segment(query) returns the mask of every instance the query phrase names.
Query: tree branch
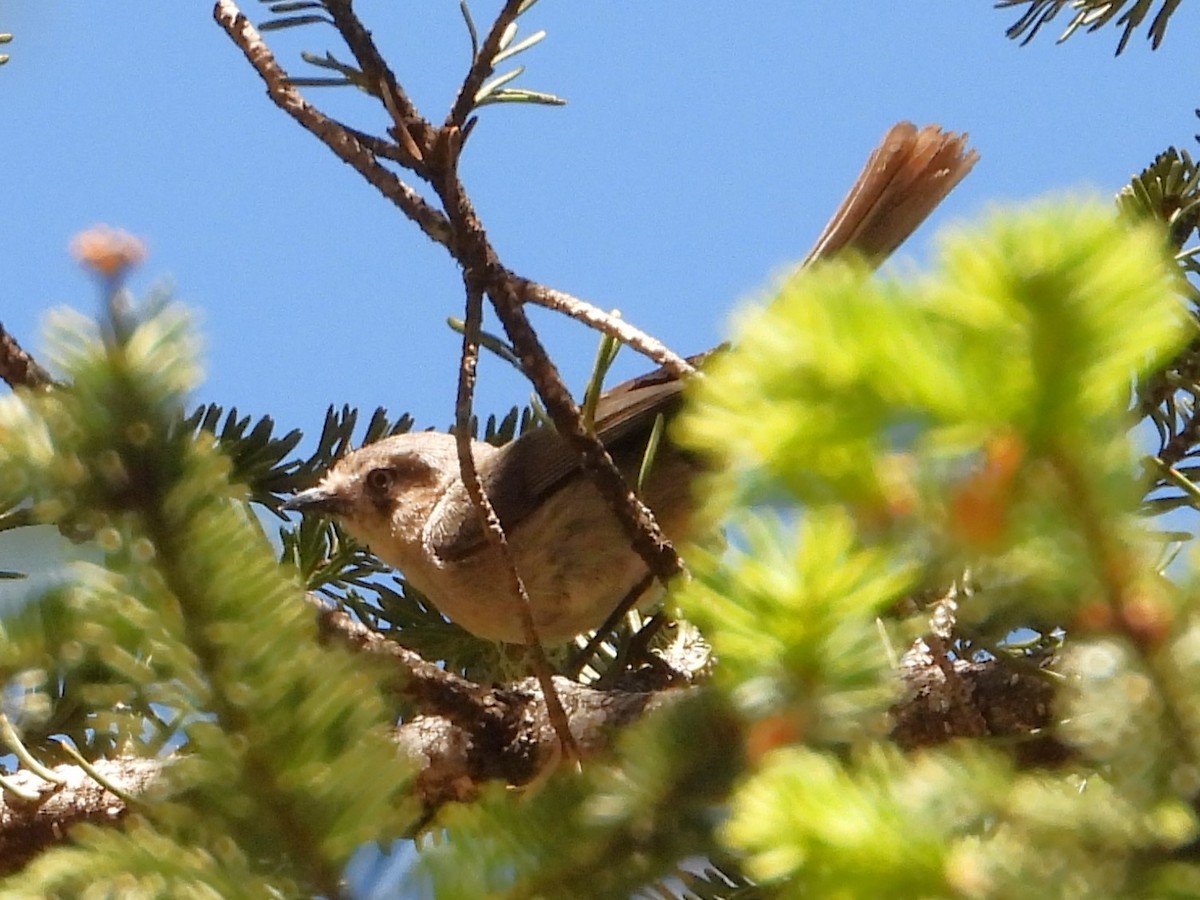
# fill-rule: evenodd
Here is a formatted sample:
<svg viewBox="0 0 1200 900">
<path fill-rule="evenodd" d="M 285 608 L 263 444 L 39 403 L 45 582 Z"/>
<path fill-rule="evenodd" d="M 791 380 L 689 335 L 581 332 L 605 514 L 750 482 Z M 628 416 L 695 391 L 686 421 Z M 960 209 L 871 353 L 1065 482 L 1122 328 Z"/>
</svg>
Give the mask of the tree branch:
<svg viewBox="0 0 1200 900">
<path fill-rule="evenodd" d="M 424 177 L 423 166 L 424 158 L 433 135 L 433 128 L 420 114 L 399 83 L 374 42 L 370 32 L 353 11 L 350 0 L 326 0 L 325 6 L 332 16 L 336 28 L 346 42 L 359 65 L 368 84 L 378 89 L 376 94 L 384 104 L 394 122 L 392 133 L 409 158 L 402 163 Z"/>
<path fill-rule="evenodd" d="M 500 263 L 455 168 L 460 148 L 456 136 L 460 133 L 453 129 L 441 132 L 430 163 L 434 188 L 443 204 L 456 237 L 453 251 L 470 286 L 487 294 L 521 362 L 523 370 L 542 399 L 558 433 L 580 454 L 583 464 L 651 572 L 665 582 L 683 569 L 682 563 L 647 507 L 631 491 L 602 443 L 586 428 L 578 407 L 525 314 L 518 288 L 520 281 Z"/>
<path fill-rule="evenodd" d="M 50 374 L 37 363 L 30 354 L 21 347 L 13 336 L 0 325 L 0 377 L 12 388 L 46 389 L 55 383 Z"/>
<path fill-rule="evenodd" d="M 400 749 L 420 765 L 414 789 L 430 815 L 447 802 L 470 802 L 487 782 L 500 781 L 514 786 L 527 785 L 561 757 L 559 739 L 549 719 L 537 679 L 485 687 L 449 672 L 353 620 L 348 614 L 315 602 L 321 640 L 393 661 L 396 675 L 391 689 L 412 701 L 422 712 L 394 730 Z M 1032 666 L 1013 666 L 1004 657 L 981 662 L 956 661 L 951 679 L 922 641 L 905 656 L 898 674 L 905 694 L 892 710 L 892 740 L 906 751 L 935 746 L 956 739 L 982 739 L 1010 752 L 1021 767 L 1054 767 L 1070 760 L 1071 750 L 1051 734 L 1054 687 L 1053 678 Z M 75 822 L 116 823 L 127 813 L 125 802 L 96 784 L 81 768 L 67 765 L 53 769 L 66 782 L 58 787 L 24 771 L 8 778 L 42 795 L 42 800 L 27 804 L 0 793 L 0 875 L 14 872 L 45 847 L 64 841 Z M 662 688 L 668 679 L 630 690 L 599 690 L 556 676 L 553 683 L 581 757 L 594 758 L 610 750 L 615 736 L 638 720 L 702 687 Z M 163 760 L 124 757 L 92 763 L 103 775 L 130 796 L 143 795 L 161 773 Z"/>
<path fill-rule="evenodd" d="M 1047 662 L 1045 673 L 1030 667 L 1017 667 L 1000 657 L 981 662 L 954 660 L 953 675 L 948 675 L 936 656 L 921 640 L 904 657 L 898 674 L 904 686 L 904 698 L 891 709 L 893 726 L 889 737 L 905 751 L 934 746 L 956 739 L 992 738 L 1012 752 L 1018 764 L 1024 767 L 1055 767 L 1070 758 L 1071 750 L 1052 735 L 1054 687 Z"/>
<path fill-rule="evenodd" d="M 514 607 L 532 668 L 546 701 L 548 716 L 559 738 L 564 755 L 570 762 L 578 762 L 579 754 L 572 738 L 561 702 L 553 687 L 551 667 L 535 626 L 530 598 L 524 581 L 518 568 L 502 524 L 485 490 L 472 454 L 471 420 L 482 319 L 482 294 L 463 273 L 467 296 L 460 373 L 457 390 L 455 436 L 461 479 L 480 519 L 486 539 L 499 555 L 509 576 L 508 590 L 502 590 L 503 600 Z"/>
<path fill-rule="evenodd" d="M 445 123 L 446 128 L 464 129 L 468 116 L 474 108 L 476 95 L 486 80 L 494 71 L 493 60 L 500 51 L 500 44 L 509 26 L 516 20 L 522 0 L 507 0 L 483 42 L 464 80 Z"/>
<path fill-rule="evenodd" d="M 631 325 L 617 316 L 605 312 L 599 307 L 571 295 L 523 278 L 517 278 L 515 286 L 522 301 L 533 303 L 569 316 L 633 349 L 664 368 L 675 377 L 688 377 L 695 373 L 695 369 L 688 361 L 673 352 L 664 344 Z"/>
<path fill-rule="evenodd" d="M 39 795 L 37 801 L 21 801 L 11 793 L 0 791 L 0 876 L 14 873 L 47 847 L 67 840 L 72 827 L 80 823 L 111 824 L 121 820 L 127 812 L 126 802 L 101 786 L 78 765 L 59 765 L 52 770 L 61 783 L 47 781 L 26 770 L 5 777 L 10 783 Z M 105 779 L 128 795 L 142 795 L 161 774 L 163 760 L 122 757 L 110 760 L 99 760 L 91 764 Z"/>
</svg>

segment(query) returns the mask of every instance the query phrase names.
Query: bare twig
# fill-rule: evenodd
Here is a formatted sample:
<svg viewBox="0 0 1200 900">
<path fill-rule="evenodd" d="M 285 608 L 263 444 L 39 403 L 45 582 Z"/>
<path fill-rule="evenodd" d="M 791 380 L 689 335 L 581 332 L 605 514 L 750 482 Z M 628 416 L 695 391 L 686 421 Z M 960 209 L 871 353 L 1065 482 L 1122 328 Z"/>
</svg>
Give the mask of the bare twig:
<svg viewBox="0 0 1200 900">
<path fill-rule="evenodd" d="M 409 157 L 404 164 L 421 175 L 426 148 L 433 135 L 431 126 L 419 113 L 400 85 L 375 44 L 370 33 L 352 10 L 350 0 L 326 0 L 325 6 L 333 19 L 335 26 L 349 47 L 360 67 L 367 83 L 377 87 L 380 97 L 394 122 L 391 132 Z"/>
<path fill-rule="evenodd" d="M 368 150 L 377 157 L 390 160 L 404 166 L 409 166 L 412 158 L 411 149 L 399 146 L 392 142 L 360 130 L 337 120 L 331 119 L 338 127 L 343 129 L 361 143 Z"/>
<path fill-rule="evenodd" d="M 33 389 L 46 389 L 55 384 L 49 373 L 38 364 L 28 352 L 24 350 L 10 334 L 0 324 L 0 377 L 13 389 L 21 387 Z"/>
<path fill-rule="evenodd" d="M 685 359 L 672 352 L 666 345 L 641 331 L 621 318 L 605 312 L 592 304 L 568 294 L 525 279 L 518 279 L 516 286 L 523 300 L 567 315 L 602 333 L 610 336 L 650 359 L 677 377 L 687 377 L 695 373 L 694 367 Z"/>
<path fill-rule="evenodd" d="M 455 436 L 462 481 L 479 517 L 488 542 L 501 557 L 510 576 L 510 589 L 502 592 L 506 601 L 513 605 L 535 676 L 540 685 L 547 704 L 548 716 L 560 740 L 564 757 L 571 763 L 579 763 L 579 753 L 571 734 L 565 713 L 552 681 L 553 672 L 535 627 L 529 596 L 513 555 L 504 529 L 486 493 L 474 462 L 470 427 L 482 320 L 482 292 L 472 284 L 464 270 L 467 297 L 460 371 L 457 390 Z"/>
<path fill-rule="evenodd" d="M 38 777 L 49 782 L 62 784 L 62 779 L 51 770 L 41 764 L 29 751 L 13 726 L 7 714 L 0 712 L 0 740 L 25 768 Z"/>
<path fill-rule="evenodd" d="M 581 650 L 573 654 L 565 670 L 570 675 L 577 676 L 592 660 L 601 644 L 610 637 L 612 633 L 641 597 L 653 585 L 653 577 L 647 574 L 627 592 L 625 596 L 608 616 Z"/>
<path fill-rule="evenodd" d="M 452 237 L 446 217 L 430 205 L 412 188 L 375 160 L 375 155 L 345 128 L 310 105 L 290 83 L 287 74 L 279 65 L 257 31 L 232 0 L 218 0 L 214 9 L 214 18 L 241 50 L 266 84 L 268 95 L 275 104 L 326 145 L 341 159 L 352 167 L 436 242 L 449 248 Z"/>
<path fill-rule="evenodd" d="M 654 575 L 664 582 L 683 570 L 683 564 L 649 510 L 626 485 L 624 479 L 601 442 L 586 427 L 579 410 L 523 310 L 516 277 L 500 264 L 455 168 L 459 146 L 454 128 L 442 131 L 429 167 L 441 176 L 433 183 L 457 237 L 453 250 L 471 285 L 487 294 L 521 362 L 524 371 L 542 399 L 558 433 L 580 454 L 584 469 L 589 472 L 602 496 L 616 515 L 634 547 Z"/>
<path fill-rule="evenodd" d="M 617 516 L 633 547 L 656 577 L 665 582 L 684 570 L 683 563 L 659 527 L 652 513 L 628 486 L 603 444 L 589 432 L 573 399 L 525 315 L 513 286 L 506 280 L 499 280 L 488 292 L 508 336 L 520 356 L 527 375 L 534 384 L 559 434 L 580 453 L 585 470 L 589 472 L 601 494 Z"/>
</svg>

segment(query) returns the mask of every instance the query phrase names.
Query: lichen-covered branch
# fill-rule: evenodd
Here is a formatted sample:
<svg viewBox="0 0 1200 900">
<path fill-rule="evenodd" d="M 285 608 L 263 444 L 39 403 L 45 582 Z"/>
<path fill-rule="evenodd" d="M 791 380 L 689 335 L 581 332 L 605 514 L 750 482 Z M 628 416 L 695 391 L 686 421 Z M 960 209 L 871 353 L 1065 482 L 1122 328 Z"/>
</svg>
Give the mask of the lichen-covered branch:
<svg viewBox="0 0 1200 900">
<path fill-rule="evenodd" d="M 31 859 L 47 847 L 69 839 L 71 828 L 79 823 L 116 824 L 128 813 L 125 801 L 103 787 L 78 765 L 59 765 L 52 770 L 61 783 L 47 781 L 25 770 L 6 777 L 20 788 L 40 795 L 37 801 L 25 801 L 6 791 L 0 791 L 0 876 L 18 871 Z M 161 760 L 124 757 L 116 759 L 96 761 L 93 765 L 103 778 L 129 795 L 142 795 L 157 778 L 166 762 Z"/>
<path fill-rule="evenodd" d="M 560 759 L 560 745 L 535 678 L 497 686 L 481 686 L 447 671 L 360 624 L 342 611 L 322 607 L 317 614 L 322 639 L 395 661 L 396 690 L 413 702 L 422 712 L 394 730 L 400 752 L 420 763 L 414 792 L 430 815 L 446 803 L 471 801 L 487 782 L 500 781 L 516 787 L 530 783 Z M 898 674 L 904 686 L 904 697 L 892 710 L 892 741 L 909 751 L 963 738 L 993 740 L 1009 750 L 1021 766 L 1056 766 L 1070 757 L 1070 750 L 1053 736 L 1053 680 L 1033 668 L 1015 667 L 1002 659 L 955 663 L 957 680 L 949 680 L 931 652 L 909 652 Z M 127 812 L 125 802 L 100 786 L 76 766 L 59 766 L 53 770 L 66 780 L 57 787 L 24 771 L 10 778 L 43 795 L 37 803 L 16 802 L 10 794 L 0 794 L 0 874 L 11 873 L 46 847 L 70 838 L 70 827 L 79 822 L 118 824 Z M 560 677 L 553 682 L 581 756 L 586 760 L 606 753 L 625 727 L 703 687 L 597 690 Z M 142 795 L 168 761 L 120 757 L 94 763 L 102 775 L 130 795 Z"/>
</svg>

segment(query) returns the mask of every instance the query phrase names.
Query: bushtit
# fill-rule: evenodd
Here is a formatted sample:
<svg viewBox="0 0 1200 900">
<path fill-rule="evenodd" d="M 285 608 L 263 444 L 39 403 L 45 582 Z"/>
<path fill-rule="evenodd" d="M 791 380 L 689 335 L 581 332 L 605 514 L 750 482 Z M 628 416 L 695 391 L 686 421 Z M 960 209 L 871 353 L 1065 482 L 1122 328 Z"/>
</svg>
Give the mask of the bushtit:
<svg viewBox="0 0 1200 900">
<path fill-rule="evenodd" d="M 396 435 L 364 447 L 338 460 L 317 486 L 296 495 L 285 507 L 337 517 L 349 533 L 398 570 L 448 617 L 480 638 L 519 643 L 524 639 L 511 599 L 498 593 L 511 590 L 502 559 L 490 543 L 461 479 L 454 437 L 441 432 Z M 516 566 L 526 585 L 539 640 L 552 644 L 597 627 L 646 576 L 646 568 L 613 514 L 583 470 L 577 453 L 551 428 L 541 426 L 500 448 L 473 441 L 474 462 L 508 539 Z M 849 249 L 878 264 L 903 242 L 974 165 L 978 154 L 966 150 L 966 137 L 903 122 L 889 131 L 806 259 L 805 265 Z M 595 411 L 595 431 L 630 484 L 635 480 L 657 415 L 670 417 L 680 405 L 682 382 L 660 369 L 602 394 Z M 668 538 L 675 542 L 688 538 L 692 481 L 700 462 L 665 441 L 659 448 L 641 493 Z"/>
</svg>

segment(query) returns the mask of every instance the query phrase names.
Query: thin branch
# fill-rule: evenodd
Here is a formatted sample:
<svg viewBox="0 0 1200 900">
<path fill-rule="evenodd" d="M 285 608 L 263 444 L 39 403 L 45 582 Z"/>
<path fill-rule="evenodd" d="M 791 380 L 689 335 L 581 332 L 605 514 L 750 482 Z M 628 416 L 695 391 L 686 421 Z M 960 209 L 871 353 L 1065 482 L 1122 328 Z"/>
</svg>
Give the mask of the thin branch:
<svg viewBox="0 0 1200 900">
<path fill-rule="evenodd" d="M 397 80 L 375 44 L 370 32 L 362 23 L 352 9 L 350 0 L 325 0 L 325 6 L 332 17 L 336 28 L 346 42 L 365 77 L 366 83 L 378 87 L 380 97 L 394 122 L 393 135 L 412 158 L 404 164 L 421 175 L 425 153 L 433 136 L 433 128 L 420 114 Z"/>
<path fill-rule="evenodd" d="M 1200 487 L 1182 472 L 1174 466 L 1168 465 L 1160 458 L 1150 457 L 1146 462 L 1158 473 L 1152 491 L 1162 488 L 1174 488 L 1182 494 L 1184 500 L 1194 507 L 1200 508 Z"/>
<path fill-rule="evenodd" d="M 592 328 L 612 337 L 658 364 L 677 377 L 687 377 L 695 374 L 695 369 L 687 360 L 671 351 L 666 345 L 638 329 L 620 317 L 605 312 L 596 306 L 574 296 L 525 279 L 517 279 L 516 287 L 523 300 L 562 313 L 583 323 Z"/>
<path fill-rule="evenodd" d="M 580 454 L 582 463 L 650 571 L 664 582 L 683 571 L 682 561 L 660 529 L 652 513 L 629 488 L 603 444 L 589 432 L 569 391 L 525 314 L 518 287 L 520 280 L 501 265 L 455 169 L 459 148 L 455 128 L 441 131 L 429 169 L 440 176 L 433 184 L 459 240 L 455 242 L 455 254 L 473 288 L 486 292 L 521 362 L 524 371 L 542 399 L 558 433 Z"/>
<path fill-rule="evenodd" d="M 39 390 L 53 386 L 54 382 L 49 373 L 37 363 L 29 353 L 23 349 L 11 335 L 0 324 L 0 378 L 12 388 L 27 388 Z"/>
<path fill-rule="evenodd" d="M 479 517 L 488 542 L 500 556 L 510 577 L 509 590 L 501 590 L 505 601 L 514 607 L 534 673 L 540 685 L 547 704 L 548 716 L 560 740 L 564 756 L 569 763 L 579 763 L 579 752 L 572 737 L 565 713 L 552 681 L 553 673 L 534 623 L 530 598 L 498 515 L 485 491 L 472 454 L 471 420 L 482 320 L 483 293 L 470 283 L 470 278 L 464 269 L 464 280 L 467 296 L 460 370 L 457 389 L 455 437 L 462 481 Z"/>
<path fill-rule="evenodd" d="M 448 248 L 453 240 L 449 225 L 444 215 L 429 204 L 412 188 L 376 161 L 375 155 L 344 128 L 309 104 L 290 83 L 287 74 L 279 65 L 257 31 L 232 0 L 218 0 L 214 8 L 214 18 L 239 48 L 266 84 L 268 95 L 275 104 L 330 148 L 338 157 L 351 166 L 382 194 L 418 225 L 429 238 Z"/>
<path fill-rule="evenodd" d="M 475 57 L 461 87 L 445 123 L 446 128 L 463 128 L 469 115 L 475 106 L 475 99 L 481 87 L 494 70 L 493 62 L 500 49 L 500 44 L 507 29 L 517 18 L 523 0 L 507 0 Z"/>
<path fill-rule="evenodd" d="M 409 166 L 411 161 L 411 155 L 403 148 L 392 142 L 381 138 L 335 120 L 331 119 L 339 127 L 343 129 L 361 143 L 365 148 L 378 157 L 390 160 L 404 166 Z"/>
<path fill-rule="evenodd" d="M 12 725 L 8 715 L 0 712 L 0 740 L 16 757 L 21 764 L 35 775 L 49 782 L 61 784 L 63 780 L 51 770 L 41 764 L 28 750 Z"/>
<path fill-rule="evenodd" d="M 585 470 L 590 473 L 604 499 L 617 516 L 633 547 L 653 574 L 664 583 L 683 571 L 683 563 L 659 527 L 652 513 L 628 486 L 603 444 L 588 431 L 577 406 L 525 315 L 517 293 L 509 278 L 497 278 L 487 292 L 506 332 L 521 358 L 523 366 L 543 401 L 557 431 L 581 456 Z"/>
<path fill-rule="evenodd" d="M 653 577 L 647 574 L 627 592 L 625 596 L 599 627 L 583 648 L 574 653 L 566 667 L 566 671 L 569 675 L 576 676 L 591 662 L 600 646 L 611 637 L 615 630 L 645 592 L 649 590 L 653 583 Z"/>
</svg>

